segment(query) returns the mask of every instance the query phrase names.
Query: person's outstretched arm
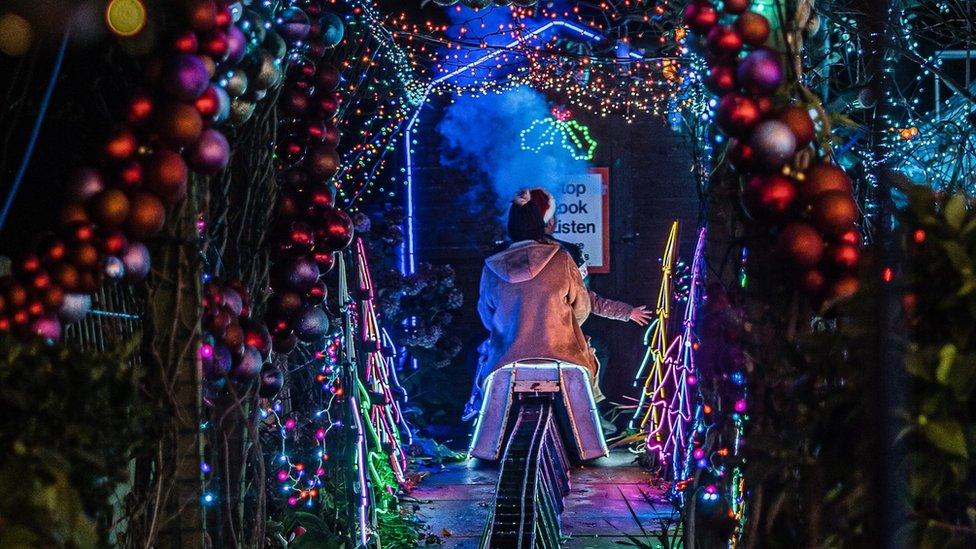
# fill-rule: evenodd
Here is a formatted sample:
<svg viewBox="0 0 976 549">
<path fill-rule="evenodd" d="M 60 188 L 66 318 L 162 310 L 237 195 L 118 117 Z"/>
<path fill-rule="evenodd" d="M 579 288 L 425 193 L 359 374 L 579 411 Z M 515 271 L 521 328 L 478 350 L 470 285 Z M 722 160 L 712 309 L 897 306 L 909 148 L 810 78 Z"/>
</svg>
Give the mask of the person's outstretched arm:
<svg viewBox="0 0 976 549">
<path fill-rule="evenodd" d="M 633 321 L 642 327 L 650 321 L 651 313 L 643 306 L 636 307 L 624 302 L 613 300 L 600 296 L 591 290 L 588 290 L 590 300 L 593 314 L 602 317 L 622 321 Z"/>
<path fill-rule="evenodd" d="M 569 293 L 567 297 L 569 303 L 572 308 L 577 324 L 581 325 L 589 315 L 591 311 L 591 305 L 589 292 L 584 285 L 582 277 L 575 264 L 567 253 L 562 252 L 571 281 Z"/>
</svg>

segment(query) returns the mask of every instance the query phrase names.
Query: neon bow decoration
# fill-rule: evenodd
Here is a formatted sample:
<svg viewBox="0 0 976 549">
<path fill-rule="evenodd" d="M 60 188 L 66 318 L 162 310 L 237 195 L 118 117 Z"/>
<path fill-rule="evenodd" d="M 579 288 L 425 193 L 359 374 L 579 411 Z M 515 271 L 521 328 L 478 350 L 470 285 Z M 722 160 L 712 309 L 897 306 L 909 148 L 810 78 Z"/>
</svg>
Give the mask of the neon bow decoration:
<svg viewBox="0 0 976 549">
<path fill-rule="evenodd" d="M 522 150 L 540 153 L 544 148 L 558 145 L 569 151 L 575 160 L 590 161 L 593 157 L 597 144 L 590 134 L 589 128 L 575 120 L 571 119 L 571 112 L 563 107 L 555 107 L 551 110 L 552 116 L 533 121 L 529 127 L 520 132 L 520 142 Z"/>
</svg>

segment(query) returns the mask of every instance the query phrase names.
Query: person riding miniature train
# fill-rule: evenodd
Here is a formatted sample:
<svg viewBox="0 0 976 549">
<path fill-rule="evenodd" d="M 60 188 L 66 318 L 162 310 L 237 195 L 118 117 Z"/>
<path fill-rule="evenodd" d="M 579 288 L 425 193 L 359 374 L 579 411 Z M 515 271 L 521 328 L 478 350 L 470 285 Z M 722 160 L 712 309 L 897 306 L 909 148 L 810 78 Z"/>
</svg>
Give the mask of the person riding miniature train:
<svg viewBox="0 0 976 549">
<path fill-rule="evenodd" d="M 554 239 L 551 234 L 554 225 L 555 199 L 544 189 L 522 190 L 514 199 L 509 209 L 508 232 L 512 242 L 507 248 L 486 259 L 481 280 L 478 311 L 491 336 L 478 348 L 481 356 L 471 398 L 465 408 L 465 420 L 474 417 L 480 408 L 484 378 L 501 366 L 524 359 L 546 357 L 584 366 L 590 371 L 593 393 L 597 403 L 606 399 L 599 390 L 600 364 L 580 327 L 591 312 L 609 318 L 646 324 L 650 314 L 643 308 L 604 298 L 585 287 L 586 268 L 579 247 Z"/>
</svg>

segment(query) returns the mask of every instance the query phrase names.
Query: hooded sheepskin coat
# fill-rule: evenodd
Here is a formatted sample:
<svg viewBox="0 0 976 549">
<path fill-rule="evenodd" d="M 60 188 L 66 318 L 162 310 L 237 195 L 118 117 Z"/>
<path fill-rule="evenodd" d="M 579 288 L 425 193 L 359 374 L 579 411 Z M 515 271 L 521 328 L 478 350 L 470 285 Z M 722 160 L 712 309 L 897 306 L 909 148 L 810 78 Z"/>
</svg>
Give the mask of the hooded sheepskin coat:
<svg viewBox="0 0 976 549">
<path fill-rule="evenodd" d="M 553 359 L 583 366 L 595 377 L 598 366 L 579 327 L 590 313 L 590 300 L 579 271 L 570 255 L 557 244 L 532 241 L 523 241 L 515 243 L 505 250 L 487 258 L 481 277 L 478 310 L 483 323 L 490 333 L 485 368 L 485 375 L 513 362 L 531 359 Z"/>
</svg>

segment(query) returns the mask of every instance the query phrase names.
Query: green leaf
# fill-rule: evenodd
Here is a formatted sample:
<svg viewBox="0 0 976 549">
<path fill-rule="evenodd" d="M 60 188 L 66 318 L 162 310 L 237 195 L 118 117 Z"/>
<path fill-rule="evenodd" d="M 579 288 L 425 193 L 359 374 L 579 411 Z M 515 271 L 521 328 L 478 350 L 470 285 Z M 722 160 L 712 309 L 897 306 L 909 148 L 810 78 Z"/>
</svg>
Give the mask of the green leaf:
<svg viewBox="0 0 976 549">
<path fill-rule="evenodd" d="M 950 376 L 951 369 L 957 355 L 957 350 L 954 344 L 947 344 L 939 350 L 939 363 L 936 370 L 936 378 L 938 382 L 944 385 L 948 385 Z"/>
<path fill-rule="evenodd" d="M 949 226 L 956 230 L 961 229 L 966 217 L 965 197 L 961 194 L 954 194 L 947 202 L 944 207 L 944 215 Z"/>
<path fill-rule="evenodd" d="M 930 421 L 922 428 L 926 437 L 933 445 L 949 454 L 964 458 L 968 458 L 967 446 L 964 434 L 961 425 L 957 421 L 951 420 L 946 421 Z"/>
<path fill-rule="evenodd" d="M 973 271 L 973 263 L 966 250 L 962 245 L 954 241 L 943 241 L 942 246 L 954 268 L 959 272 L 965 274 L 971 274 Z"/>
</svg>

